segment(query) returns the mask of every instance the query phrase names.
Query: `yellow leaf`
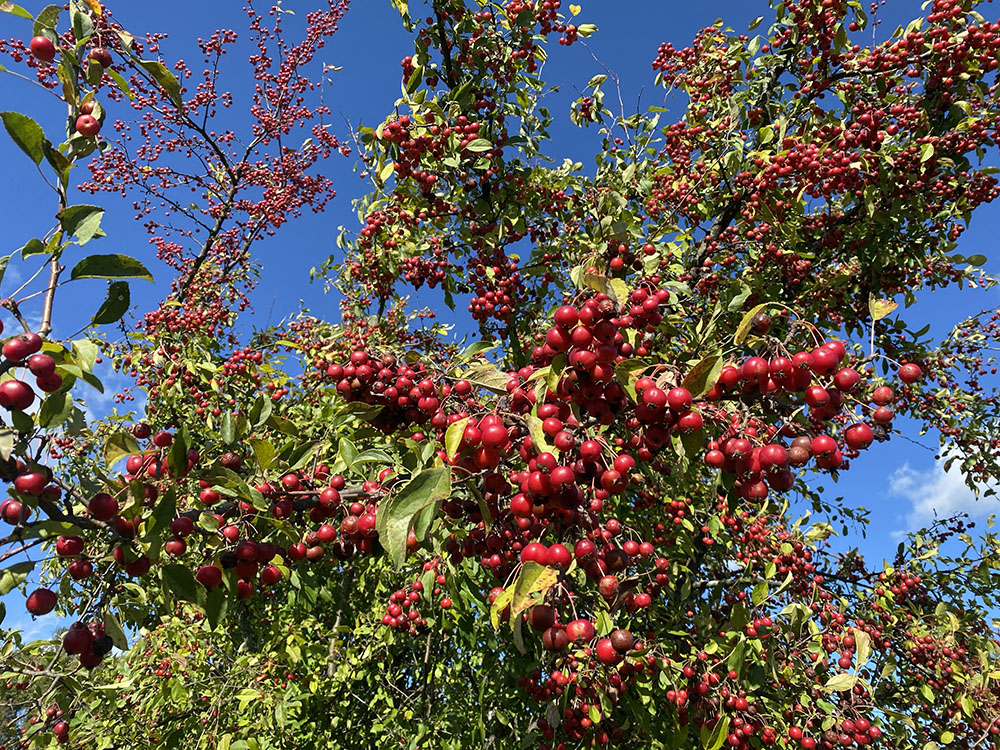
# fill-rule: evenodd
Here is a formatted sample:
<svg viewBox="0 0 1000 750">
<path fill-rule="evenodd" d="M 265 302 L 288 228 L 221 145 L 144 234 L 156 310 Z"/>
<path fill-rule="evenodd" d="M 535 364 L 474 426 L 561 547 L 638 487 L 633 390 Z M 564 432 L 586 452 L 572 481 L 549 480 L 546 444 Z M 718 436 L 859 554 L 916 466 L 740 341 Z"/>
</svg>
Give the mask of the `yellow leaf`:
<svg viewBox="0 0 1000 750">
<path fill-rule="evenodd" d="M 100 16 L 102 15 L 102 8 L 99 0 L 86 0 L 87 4 L 95 15 Z"/>
<path fill-rule="evenodd" d="M 568 7 L 573 16 L 577 16 L 581 11 L 581 6 L 572 4 Z"/>
<path fill-rule="evenodd" d="M 891 300 L 879 299 L 870 296 L 869 304 L 869 308 L 873 321 L 880 320 L 893 312 L 898 307 L 898 303 Z"/>
</svg>

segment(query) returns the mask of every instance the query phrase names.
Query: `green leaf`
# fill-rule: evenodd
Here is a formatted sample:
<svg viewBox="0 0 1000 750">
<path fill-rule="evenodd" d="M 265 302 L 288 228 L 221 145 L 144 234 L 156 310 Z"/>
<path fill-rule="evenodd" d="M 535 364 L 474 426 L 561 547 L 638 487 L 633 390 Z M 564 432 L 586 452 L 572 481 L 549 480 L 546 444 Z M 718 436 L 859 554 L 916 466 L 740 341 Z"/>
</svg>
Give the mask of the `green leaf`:
<svg viewBox="0 0 1000 750">
<path fill-rule="evenodd" d="M 71 0 L 70 7 L 71 21 L 75 39 L 79 41 L 83 41 L 89 39 L 92 35 L 94 30 L 92 21 L 88 13 L 81 6 L 79 0 Z"/>
<path fill-rule="evenodd" d="M 10 566 L 0 572 L 0 596 L 4 596 L 25 581 L 35 564 L 34 561 L 23 561 Z"/>
<path fill-rule="evenodd" d="M 178 80 L 163 64 L 158 61 L 148 61 L 140 60 L 138 62 L 139 66 L 146 70 L 174 103 L 179 106 L 183 104 L 180 84 Z"/>
<path fill-rule="evenodd" d="M 491 150 L 493 146 L 488 140 L 481 138 L 477 138 L 467 144 L 465 149 L 474 152 L 483 152 Z"/>
<path fill-rule="evenodd" d="M 61 393 L 54 393 L 46 397 L 39 410 L 38 423 L 40 427 L 54 427 L 63 423 L 69 416 L 73 407 L 73 400 L 71 395 L 62 391 Z"/>
<path fill-rule="evenodd" d="M 923 145 L 921 152 L 921 163 L 925 163 L 932 158 L 935 152 L 935 148 L 933 143 L 928 142 Z"/>
<path fill-rule="evenodd" d="M 128 639 L 120 624 L 110 610 L 106 610 L 104 614 L 104 625 L 106 634 L 112 639 L 114 646 L 124 651 L 128 649 Z"/>
<path fill-rule="evenodd" d="M 857 681 L 857 675 L 849 673 L 842 673 L 833 676 L 825 684 L 824 689 L 829 692 L 845 692 L 853 689 Z"/>
<path fill-rule="evenodd" d="M 34 36 L 42 35 L 47 31 L 53 35 L 57 29 L 58 19 L 62 9 L 61 5 L 50 4 L 40 11 L 34 20 L 33 31 Z"/>
<path fill-rule="evenodd" d="M 586 38 L 590 36 L 598 30 L 597 26 L 593 24 L 583 24 L 577 27 L 577 32 L 578 36 L 582 38 Z"/>
<path fill-rule="evenodd" d="M 64 208 L 57 215 L 63 230 L 70 236 L 76 236 L 78 244 L 82 245 L 88 242 L 96 236 L 103 234 L 100 229 L 100 222 L 105 210 L 97 206 L 85 205 L 76 205 Z"/>
<path fill-rule="evenodd" d="M 267 421 L 271 414 L 273 406 L 271 399 L 262 395 L 258 395 L 251 407 L 249 417 L 251 424 L 256 428 Z"/>
<path fill-rule="evenodd" d="M 74 356 L 80 368 L 82 373 L 91 373 L 96 362 L 96 359 L 99 353 L 98 345 L 90 339 L 79 339 L 71 342 L 71 344 Z"/>
<path fill-rule="evenodd" d="M 729 716 L 725 715 L 715 724 L 713 729 L 709 732 L 704 726 L 701 733 L 702 744 L 705 750 L 719 750 L 727 739 L 730 722 Z"/>
<path fill-rule="evenodd" d="M 506 386 L 510 379 L 508 375 L 502 372 L 494 365 L 488 363 L 482 365 L 476 366 L 463 373 L 461 377 L 477 385 L 499 393 L 506 394 Z"/>
<path fill-rule="evenodd" d="M 159 496 L 152 514 L 145 526 L 144 541 L 153 542 L 165 534 L 176 513 L 176 491 L 172 488 Z"/>
<path fill-rule="evenodd" d="M 91 323 L 93 325 L 103 325 L 116 322 L 124 316 L 130 305 L 130 290 L 128 282 L 122 281 L 114 281 L 109 284 L 107 297 L 93 317 Z"/>
<path fill-rule="evenodd" d="M 446 430 L 444 443 L 446 454 L 450 460 L 454 458 L 458 451 L 461 441 L 470 418 L 466 417 L 451 424 Z"/>
<path fill-rule="evenodd" d="M 135 99 L 135 95 L 132 91 L 126 80 L 116 71 L 112 69 L 103 71 L 112 78 L 115 84 L 125 95 L 130 101 Z"/>
<path fill-rule="evenodd" d="M 212 630 L 216 629 L 224 617 L 228 609 L 228 598 L 226 589 L 223 585 L 206 594 L 205 603 L 205 612 Z"/>
<path fill-rule="evenodd" d="M 394 495 L 380 502 L 376 516 L 377 521 L 376 525 L 382 546 L 386 549 L 397 568 L 404 564 L 406 553 L 406 539 L 417 515 L 429 508 L 433 508 L 432 516 L 440 502 L 451 495 L 451 467 L 433 467 L 419 471 Z"/>
<path fill-rule="evenodd" d="M 227 410 L 222 413 L 221 420 L 220 437 L 223 442 L 228 445 L 232 444 L 235 438 L 234 422 L 232 412 Z"/>
<path fill-rule="evenodd" d="M 3 122 L 5 128 L 16 145 L 38 165 L 44 156 L 44 150 L 43 145 L 46 141 L 44 132 L 39 124 L 26 115 L 16 112 L 0 112 L 0 118 Z"/>
<path fill-rule="evenodd" d="M 350 468 L 354 462 L 358 454 L 358 450 L 352 441 L 345 437 L 340 439 L 338 446 L 338 455 L 340 459 L 345 465 L 345 467 Z"/>
<path fill-rule="evenodd" d="M 697 399 L 709 391 L 717 382 L 723 366 L 721 354 L 714 354 L 703 359 L 690 370 L 683 380 L 681 385 L 689 391 L 693 397 Z"/>
<path fill-rule="evenodd" d="M 867 662 L 871 654 L 871 639 L 868 633 L 855 628 L 854 633 L 856 644 L 856 657 L 857 661 L 856 668 L 856 672 L 860 672 Z"/>
<path fill-rule="evenodd" d="M 10 255 L 0 257 L 0 281 L 2 281 L 6 271 L 7 267 L 12 256 Z"/>
<path fill-rule="evenodd" d="M 528 427 L 533 447 L 539 453 L 552 452 L 553 448 L 548 443 L 543 428 L 543 420 L 530 414 L 525 417 Z"/>
<path fill-rule="evenodd" d="M 12 454 L 16 437 L 16 431 L 8 428 L 4 428 L 0 430 L 0 459 L 7 461 Z"/>
<path fill-rule="evenodd" d="M 31 21 L 33 18 L 30 12 L 8 0 L 3 0 L 0 4 L 0 11 L 23 18 Z"/>
<path fill-rule="evenodd" d="M 114 279 L 123 278 L 135 278 L 153 281 L 153 277 L 141 262 L 131 257 L 119 254 L 109 254 L 107 255 L 91 255 L 79 261 L 72 270 L 70 275 L 71 279 L 94 278 Z"/>
<path fill-rule="evenodd" d="M 753 319 L 755 316 L 766 308 L 768 303 L 761 303 L 756 306 L 746 313 L 742 319 L 734 335 L 734 343 L 739 346 L 744 342 L 751 328 Z"/>
<path fill-rule="evenodd" d="M 110 467 L 119 460 L 124 457 L 140 452 L 140 447 L 134 436 L 127 432 L 120 432 L 112 434 L 107 440 L 104 449 L 104 458 L 106 467 Z"/>
<path fill-rule="evenodd" d="M 986 263 L 987 259 L 986 255 L 979 254 L 976 254 L 966 257 L 966 262 L 972 266 L 976 267 L 980 267 Z"/>
<path fill-rule="evenodd" d="M 769 587 L 767 581 L 759 581 L 754 587 L 751 594 L 752 603 L 756 606 L 758 606 L 764 602 L 768 598 L 769 592 Z"/>
<path fill-rule="evenodd" d="M 46 249 L 46 245 L 36 238 L 32 238 L 16 252 L 23 258 L 25 258 L 44 253 Z M 9 262 L 10 256 L 7 256 Z"/>
<path fill-rule="evenodd" d="M 276 454 L 276 451 L 272 443 L 263 439 L 251 439 L 251 446 L 258 464 L 262 471 L 266 471 L 271 465 Z"/>
<path fill-rule="evenodd" d="M 497 629 L 499 625 L 499 618 L 504 609 L 509 605 L 513 596 L 513 587 L 504 590 L 504 591 L 498 595 L 491 606 L 490 613 L 490 618 L 493 628 Z"/>
</svg>

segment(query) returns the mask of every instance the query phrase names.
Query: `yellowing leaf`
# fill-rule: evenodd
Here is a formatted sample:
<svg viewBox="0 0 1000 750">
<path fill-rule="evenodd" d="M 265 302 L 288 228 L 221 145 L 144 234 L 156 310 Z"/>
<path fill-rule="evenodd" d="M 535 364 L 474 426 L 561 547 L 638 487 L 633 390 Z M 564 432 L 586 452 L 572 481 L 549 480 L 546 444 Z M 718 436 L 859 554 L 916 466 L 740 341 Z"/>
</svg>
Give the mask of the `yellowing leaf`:
<svg viewBox="0 0 1000 750">
<path fill-rule="evenodd" d="M 103 11 L 100 2 L 97 0 L 85 0 L 85 1 L 93 13 L 98 16 L 101 16 Z"/>
<path fill-rule="evenodd" d="M 760 303 L 745 314 L 734 335 L 734 344 L 741 345 L 748 335 L 751 328 L 754 317 L 761 312 L 767 307 L 767 303 Z"/>
<path fill-rule="evenodd" d="M 869 302 L 869 308 L 873 321 L 880 320 L 893 312 L 898 307 L 898 303 L 891 300 L 881 299 L 870 297 Z"/>
<path fill-rule="evenodd" d="M 545 594 L 558 580 L 558 570 L 530 561 L 524 563 L 512 587 L 511 606 L 510 618 L 513 623 L 520 613 L 536 602 L 539 598 L 543 598 Z M 542 594 L 536 598 L 535 594 Z"/>
<path fill-rule="evenodd" d="M 581 11 L 581 6 L 579 5 L 572 4 L 568 6 L 570 11 L 573 16 L 577 16 Z"/>
</svg>

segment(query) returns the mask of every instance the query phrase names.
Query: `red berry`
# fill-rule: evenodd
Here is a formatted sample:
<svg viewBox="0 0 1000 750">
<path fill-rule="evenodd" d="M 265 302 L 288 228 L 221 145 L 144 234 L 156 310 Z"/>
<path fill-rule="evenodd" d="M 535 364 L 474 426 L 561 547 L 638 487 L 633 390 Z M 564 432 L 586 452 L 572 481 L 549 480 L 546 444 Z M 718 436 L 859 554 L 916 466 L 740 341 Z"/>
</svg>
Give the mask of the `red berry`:
<svg viewBox="0 0 1000 750">
<path fill-rule="evenodd" d="M 50 62 L 55 58 L 56 50 L 54 43 L 46 37 L 42 36 L 36 36 L 31 39 L 29 45 L 31 53 L 35 58 L 46 62 Z"/>
<path fill-rule="evenodd" d="M 88 114 L 83 114 L 78 117 L 75 124 L 76 132 L 85 137 L 94 137 L 101 131 L 101 124 L 99 120 L 92 115 Z"/>
</svg>

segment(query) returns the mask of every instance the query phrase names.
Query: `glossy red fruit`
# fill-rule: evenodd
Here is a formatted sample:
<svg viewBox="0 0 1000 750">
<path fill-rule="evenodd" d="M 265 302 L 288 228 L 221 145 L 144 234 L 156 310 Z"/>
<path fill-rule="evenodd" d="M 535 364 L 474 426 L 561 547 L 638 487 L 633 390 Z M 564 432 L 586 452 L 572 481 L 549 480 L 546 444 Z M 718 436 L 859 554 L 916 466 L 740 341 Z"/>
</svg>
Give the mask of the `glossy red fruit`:
<svg viewBox="0 0 1000 750">
<path fill-rule="evenodd" d="M 55 361 L 51 356 L 41 353 L 37 353 L 28 358 L 28 368 L 34 375 L 44 377 L 51 376 L 55 371 Z"/>
<path fill-rule="evenodd" d="M 837 354 L 834 350 L 828 348 L 820 347 L 812 351 L 812 370 L 818 375 L 828 375 L 833 373 L 836 369 L 839 363 L 839 358 Z"/>
<path fill-rule="evenodd" d="M 835 373 L 833 380 L 837 389 L 845 393 L 850 393 L 855 391 L 862 381 L 861 375 L 854 368 L 842 368 Z"/>
<path fill-rule="evenodd" d="M 263 585 L 271 586 L 277 583 L 281 578 L 281 573 L 280 569 L 273 565 L 266 565 L 261 571 L 261 581 Z"/>
<path fill-rule="evenodd" d="M 618 589 L 619 581 L 617 577 L 612 575 L 605 575 L 600 578 L 598 582 L 598 588 L 600 595 L 606 599 L 610 599 L 614 596 Z"/>
<path fill-rule="evenodd" d="M 57 602 L 57 595 L 49 589 L 43 588 L 39 588 L 32 592 L 28 597 L 26 603 L 27 612 L 35 616 L 39 616 L 47 614 L 53 610 Z"/>
<path fill-rule="evenodd" d="M 838 448 L 836 441 L 832 437 L 825 435 L 821 435 L 814 438 L 811 443 L 811 451 L 814 456 L 825 456 L 833 454 Z"/>
<path fill-rule="evenodd" d="M 872 395 L 872 400 L 876 405 L 881 406 L 887 405 L 893 402 L 895 397 L 892 388 L 885 386 L 881 386 L 876 388 Z"/>
<path fill-rule="evenodd" d="M 873 413 L 873 419 L 876 423 L 883 424 L 890 424 L 894 416 L 893 410 L 886 406 L 879 406 Z"/>
<path fill-rule="evenodd" d="M 42 339 L 37 333 L 27 332 L 14 337 L 6 342 L 2 348 L 2 353 L 5 358 L 12 361 L 21 361 L 39 351 L 42 345 Z"/>
<path fill-rule="evenodd" d="M 553 626 L 556 620 L 556 614 L 554 609 L 547 605 L 535 605 L 528 610 L 528 622 L 532 629 L 538 632 L 543 632 Z"/>
<path fill-rule="evenodd" d="M 788 453 L 784 446 L 777 444 L 769 444 L 762 448 L 759 455 L 760 463 L 763 469 L 781 468 L 788 465 Z"/>
<path fill-rule="evenodd" d="M 551 652 L 560 652 L 566 650 L 569 644 L 570 640 L 565 630 L 557 627 L 551 627 L 543 632 L 542 639 L 542 644 L 544 649 Z"/>
<path fill-rule="evenodd" d="M 566 570 L 569 566 L 573 557 L 572 553 L 562 544 L 557 543 L 550 546 L 547 551 L 546 560 L 547 565 L 558 570 Z"/>
<path fill-rule="evenodd" d="M 764 383 L 769 376 L 769 363 L 764 359 L 760 357 L 751 357 L 745 361 L 740 370 L 740 374 L 743 380 L 750 382 Z"/>
<path fill-rule="evenodd" d="M 578 562 L 583 563 L 591 560 L 596 550 L 595 544 L 590 539 L 581 539 L 574 544 L 574 556 Z"/>
<path fill-rule="evenodd" d="M 509 436 L 507 429 L 501 424 L 492 423 L 482 428 L 481 433 L 481 441 L 484 446 L 495 448 L 501 448 L 508 442 Z"/>
<path fill-rule="evenodd" d="M 580 455 L 582 460 L 592 462 L 597 460 L 600 458 L 602 451 L 600 444 L 593 440 L 587 440 L 580 444 Z"/>
<path fill-rule="evenodd" d="M 667 392 L 667 403 L 671 410 L 679 413 L 690 409 L 693 404 L 692 396 L 689 390 L 683 387 L 676 387 Z"/>
<path fill-rule="evenodd" d="M 667 404 L 667 393 L 656 387 L 650 387 L 642 395 L 642 401 L 646 406 L 655 411 L 663 410 Z"/>
<path fill-rule="evenodd" d="M 590 642 L 594 639 L 596 632 L 594 624 L 589 620 L 581 618 L 570 622 L 566 627 L 566 633 L 570 641 L 579 644 Z"/>
<path fill-rule="evenodd" d="M 67 653 L 79 655 L 89 650 L 93 641 L 93 636 L 85 624 L 79 621 L 74 623 L 70 626 L 63 639 L 63 647 Z"/>
<path fill-rule="evenodd" d="M 898 375 L 901 381 L 908 384 L 914 383 L 921 379 L 923 373 L 920 367 L 916 364 L 912 363 L 908 363 L 901 366 L 899 370 Z"/>
<path fill-rule="evenodd" d="M 103 521 L 109 521 L 117 514 L 119 507 L 118 502 L 111 496 L 106 493 L 98 493 L 92 498 L 88 504 L 88 510 L 91 516 Z"/>
<path fill-rule="evenodd" d="M 165 542 L 164 547 L 164 551 L 168 554 L 174 557 L 178 557 L 184 554 L 186 550 L 186 543 L 182 537 L 173 537 Z"/>
<path fill-rule="evenodd" d="M 165 430 L 161 430 L 153 435 L 152 440 L 154 445 L 161 448 L 170 446 L 172 443 L 172 434 Z"/>
<path fill-rule="evenodd" d="M 42 494 L 47 482 L 46 476 L 40 472 L 29 472 L 16 476 L 14 484 L 15 490 L 22 495 L 34 496 L 36 497 Z"/>
<path fill-rule="evenodd" d="M 56 50 L 54 43 L 46 37 L 42 36 L 35 36 L 30 40 L 29 47 L 32 54 L 36 59 L 46 62 L 50 62 L 55 58 Z"/>
<path fill-rule="evenodd" d="M 575 307 L 567 306 L 562 306 L 557 309 L 554 315 L 554 320 L 555 324 L 565 329 L 569 329 L 576 325 L 579 320 L 579 314 Z"/>
<path fill-rule="evenodd" d="M 525 546 L 521 553 L 521 562 L 535 562 L 541 565 L 547 565 L 548 551 L 545 545 L 537 542 L 532 542 Z"/>
<path fill-rule="evenodd" d="M 857 450 L 869 447 L 872 443 L 874 438 L 873 431 L 870 426 L 864 423 L 859 423 L 850 426 L 845 431 L 845 440 L 849 448 Z"/>
<path fill-rule="evenodd" d="M 45 376 L 38 376 L 36 379 L 36 384 L 38 388 L 44 392 L 49 393 L 55 392 L 61 387 L 63 382 L 62 377 L 59 373 L 52 373 L 51 375 Z"/>
<path fill-rule="evenodd" d="M 183 516 L 174 519 L 171 523 L 170 528 L 173 533 L 179 536 L 186 536 L 190 534 L 194 531 L 194 521 L 188 517 Z"/>
<path fill-rule="evenodd" d="M 84 543 L 81 538 L 74 536 L 60 536 L 56 542 L 56 551 L 59 556 L 75 556 L 81 554 L 84 549 Z"/>
<path fill-rule="evenodd" d="M 614 647 L 610 638 L 602 638 L 597 643 L 595 647 L 594 652 L 598 660 L 603 664 L 607 666 L 612 666 L 619 663 L 623 657 Z"/>
<path fill-rule="evenodd" d="M 88 114 L 83 114 L 78 117 L 75 124 L 76 132 L 85 137 L 93 137 L 99 134 L 101 127 L 100 121 L 92 115 Z"/>
<path fill-rule="evenodd" d="M 89 560 L 83 559 L 77 559 L 70 563 L 68 567 L 68 571 L 71 577 L 75 580 L 84 580 L 90 577 L 93 573 L 93 565 Z"/>
<path fill-rule="evenodd" d="M 10 410 L 24 410 L 30 407 L 35 399 L 35 394 L 31 387 L 25 382 L 15 379 L 11 379 L 0 383 L 0 407 L 6 408 Z"/>
<path fill-rule="evenodd" d="M 108 49 L 101 47 L 96 47 L 90 51 L 88 58 L 98 63 L 105 69 L 110 68 L 112 64 L 112 55 Z"/>
<path fill-rule="evenodd" d="M 222 583 L 222 570 L 218 567 L 214 565 L 204 565 L 198 569 L 195 575 L 196 580 L 200 583 L 207 589 L 211 590 L 216 588 Z"/>
</svg>

